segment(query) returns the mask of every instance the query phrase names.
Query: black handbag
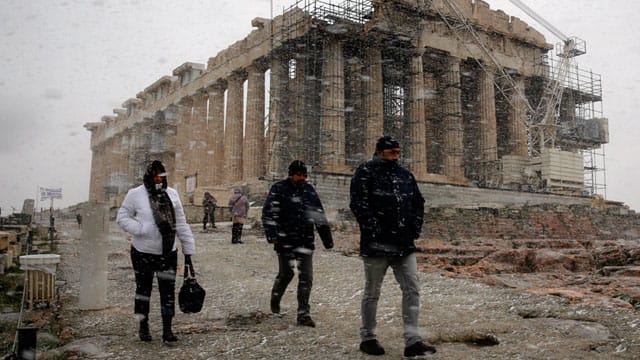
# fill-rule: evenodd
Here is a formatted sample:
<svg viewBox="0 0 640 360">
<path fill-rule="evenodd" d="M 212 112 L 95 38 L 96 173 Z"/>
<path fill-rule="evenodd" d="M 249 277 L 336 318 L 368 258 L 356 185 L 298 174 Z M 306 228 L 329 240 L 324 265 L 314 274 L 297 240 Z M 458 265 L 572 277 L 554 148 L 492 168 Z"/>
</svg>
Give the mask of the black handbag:
<svg viewBox="0 0 640 360">
<path fill-rule="evenodd" d="M 180 310 L 184 313 L 197 313 L 201 311 L 205 299 L 206 291 L 200 286 L 196 280 L 192 262 L 191 261 L 190 257 L 185 257 L 184 274 L 183 284 L 179 292 L 178 301 Z"/>
</svg>

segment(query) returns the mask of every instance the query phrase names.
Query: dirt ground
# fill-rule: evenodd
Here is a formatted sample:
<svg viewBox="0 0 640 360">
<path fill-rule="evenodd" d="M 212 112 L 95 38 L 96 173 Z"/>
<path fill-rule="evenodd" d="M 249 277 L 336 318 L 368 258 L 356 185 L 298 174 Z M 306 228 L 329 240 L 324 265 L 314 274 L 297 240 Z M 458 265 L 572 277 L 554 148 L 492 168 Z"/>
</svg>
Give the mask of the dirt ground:
<svg viewBox="0 0 640 360">
<path fill-rule="evenodd" d="M 259 232 L 245 229 L 244 244 L 230 244 L 230 224 L 221 223 L 215 232 L 202 232 L 200 224 L 191 226 L 198 246 L 194 262 L 199 282 L 207 291 L 204 310 L 197 314 L 176 314 L 173 330 L 179 338 L 178 346 L 170 348 L 162 344 L 158 293 L 154 286 L 150 324 L 154 340 L 149 344 L 137 339 L 137 324 L 133 314 L 134 276 L 130 265 L 128 237 L 113 222 L 109 229 L 107 309 L 84 311 L 78 309 L 79 280 L 83 264 L 93 260 L 80 258 L 81 233 L 76 224 L 61 222 L 59 250 L 62 256 L 58 279 L 65 281 L 60 290 L 60 320 L 64 327 L 60 338 L 66 345 L 39 355 L 39 359 L 65 355 L 69 358 L 88 359 L 364 359 L 369 357 L 359 351 L 360 302 L 363 284 L 362 261 L 347 248 L 347 234 L 334 233 L 337 248 L 327 251 L 319 243 L 314 256 L 314 282 L 311 300 L 312 317 L 317 321 L 317 328 L 300 327 L 295 325 L 297 277 L 290 285 L 282 302 L 282 315 L 272 315 L 269 310 L 269 296 L 277 265 L 275 253 Z M 640 359 L 640 314 L 632 310 L 615 306 L 595 306 L 552 295 L 536 295 L 480 284 L 468 279 L 453 279 L 433 273 L 421 273 L 421 308 L 420 325 L 425 339 L 437 347 L 436 359 Z M 379 359 L 401 359 L 403 351 L 400 291 L 390 271 L 384 282 L 378 310 L 378 338 L 388 353 Z M 39 339 L 49 335 L 39 334 Z"/>
</svg>

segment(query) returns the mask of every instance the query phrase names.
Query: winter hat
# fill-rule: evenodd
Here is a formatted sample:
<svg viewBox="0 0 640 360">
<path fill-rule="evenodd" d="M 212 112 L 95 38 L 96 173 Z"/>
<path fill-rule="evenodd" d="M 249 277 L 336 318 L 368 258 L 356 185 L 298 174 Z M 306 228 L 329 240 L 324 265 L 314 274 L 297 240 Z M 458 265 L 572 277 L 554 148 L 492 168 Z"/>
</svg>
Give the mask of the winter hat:
<svg viewBox="0 0 640 360">
<path fill-rule="evenodd" d="M 392 137 L 388 135 L 387 135 L 378 139 L 375 150 L 378 151 L 388 150 L 389 149 L 400 148 L 400 144 Z"/>
<path fill-rule="evenodd" d="M 288 175 L 291 176 L 298 173 L 305 174 L 306 176 L 307 172 L 307 168 L 304 162 L 300 160 L 295 160 L 289 165 L 288 170 Z"/>
</svg>

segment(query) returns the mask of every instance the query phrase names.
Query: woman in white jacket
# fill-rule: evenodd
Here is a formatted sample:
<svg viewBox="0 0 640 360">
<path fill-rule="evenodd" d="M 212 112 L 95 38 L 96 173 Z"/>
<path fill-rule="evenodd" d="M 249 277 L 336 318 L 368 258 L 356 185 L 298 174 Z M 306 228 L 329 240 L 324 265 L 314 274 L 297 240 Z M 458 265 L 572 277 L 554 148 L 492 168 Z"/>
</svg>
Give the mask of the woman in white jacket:
<svg viewBox="0 0 640 360">
<path fill-rule="evenodd" d="M 167 186 L 166 172 L 162 163 L 156 160 L 149 165 L 143 178 L 143 185 L 129 190 L 117 215 L 117 223 L 123 230 L 132 235 L 131 259 L 135 275 L 136 287 L 134 310 L 140 321 L 139 336 L 142 341 L 148 342 L 152 340 L 148 323 L 150 300 L 154 275 L 157 277 L 163 324 L 162 341 L 170 346 L 178 340 L 171 330 L 172 319 L 175 314 L 175 286 L 177 262 L 177 250 L 175 242 L 176 235 L 180 241 L 186 262 L 191 262 L 190 256 L 195 254 L 195 243 L 178 194 L 174 189 Z"/>
</svg>

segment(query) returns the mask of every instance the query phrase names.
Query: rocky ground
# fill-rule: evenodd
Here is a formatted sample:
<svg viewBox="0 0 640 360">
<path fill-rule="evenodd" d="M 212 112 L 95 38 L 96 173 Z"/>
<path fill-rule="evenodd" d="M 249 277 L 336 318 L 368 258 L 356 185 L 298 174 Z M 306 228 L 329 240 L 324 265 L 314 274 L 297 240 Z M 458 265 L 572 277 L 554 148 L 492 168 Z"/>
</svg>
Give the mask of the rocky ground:
<svg viewBox="0 0 640 360">
<path fill-rule="evenodd" d="M 207 292 L 204 310 L 197 314 L 177 314 L 174 329 L 180 340 L 177 347 L 166 347 L 160 342 L 161 328 L 157 289 L 152 296 L 151 328 L 154 341 L 142 344 L 137 337 L 137 324 L 132 313 L 134 280 L 129 258 L 127 236 L 112 223 L 109 232 L 107 309 L 84 312 L 78 308 L 79 280 L 83 264 L 92 260 L 80 258 L 80 231 L 74 223 L 59 223 L 61 263 L 57 280 L 61 280 L 59 319 L 62 331 L 59 338 L 64 345 L 48 352 L 39 354 L 39 358 L 116 359 L 362 359 L 369 357 L 358 351 L 361 298 L 363 279 L 361 259 L 353 255 L 353 245 L 356 235 L 353 231 L 336 232 L 336 248 L 329 251 L 318 249 L 314 256 L 314 283 L 311 301 L 312 315 L 318 325 L 314 329 L 295 325 L 295 278 L 282 301 L 283 315 L 272 315 L 269 311 L 269 295 L 276 269 L 276 256 L 259 232 L 245 229 L 244 244 L 231 245 L 229 224 L 220 224 L 217 231 L 204 233 L 198 224 L 192 227 L 197 243 L 198 254 L 194 258 L 198 279 Z M 436 262 L 424 267 L 420 277 L 422 304 L 420 322 L 425 338 L 436 346 L 438 351 L 432 359 L 640 359 L 640 313 L 627 303 L 604 295 L 608 301 L 587 301 L 590 297 L 571 297 L 566 287 L 561 291 L 534 291 L 522 284 L 535 283 L 537 274 L 494 274 L 482 277 L 451 271 L 450 264 Z M 403 346 L 400 308 L 401 294 L 390 272 L 384 283 L 378 311 L 378 336 L 388 353 L 379 359 L 402 359 Z M 538 290 L 554 288 L 543 284 L 550 279 L 544 276 Z M 556 271 L 555 278 L 571 275 Z M 38 342 L 50 335 L 39 333 Z"/>
</svg>

